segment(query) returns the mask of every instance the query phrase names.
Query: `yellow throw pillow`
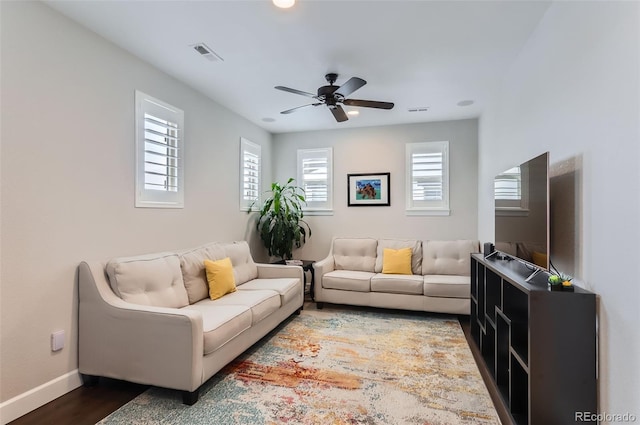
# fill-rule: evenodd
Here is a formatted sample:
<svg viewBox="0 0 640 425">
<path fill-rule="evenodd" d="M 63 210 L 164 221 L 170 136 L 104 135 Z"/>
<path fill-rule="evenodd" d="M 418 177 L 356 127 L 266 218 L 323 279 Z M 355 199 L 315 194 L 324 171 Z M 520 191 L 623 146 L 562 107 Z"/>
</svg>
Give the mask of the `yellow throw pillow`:
<svg viewBox="0 0 640 425">
<path fill-rule="evenodd" d="M 543 253 L 535 251 L 532 254 L 532 259 L 533 263 L 541 267 L 547 267 L 547 255 Z"/>
<path fill-rule="evenodd" d="M 225 295 L 236 291 L 235 280 L 233 272 L 233 267 L 230 258 L 227 257 L 221 260 L 214 261 L 206 259 L 204 263 L 206 271 L 207 279 L 209 286 L 209 295 L 212 300 L 218 299 Z"/>
<path fill-rule="evenodd" d="M 396 250 L 387 248 L 383 249 L 383 265 L 382 274 L 399 274 L 412 275 L 412 270 L 411 265 L 412 251 L 410 247 Z"/>
</svg>

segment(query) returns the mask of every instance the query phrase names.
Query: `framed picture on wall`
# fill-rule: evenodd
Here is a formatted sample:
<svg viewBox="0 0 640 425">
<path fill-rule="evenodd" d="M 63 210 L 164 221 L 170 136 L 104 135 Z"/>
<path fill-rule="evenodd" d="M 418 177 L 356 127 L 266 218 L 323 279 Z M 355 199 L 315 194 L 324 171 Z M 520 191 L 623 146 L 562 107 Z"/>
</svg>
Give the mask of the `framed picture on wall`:
<svg viewBox="0 0 640 425">
<path fill-rule="evenodd" d="M 384 173 L 371 173 L 367 174 L 363 173 L 352 174 L 348 174 L 348 206 L 390 206 L 390 172 Z"/>
</svg>

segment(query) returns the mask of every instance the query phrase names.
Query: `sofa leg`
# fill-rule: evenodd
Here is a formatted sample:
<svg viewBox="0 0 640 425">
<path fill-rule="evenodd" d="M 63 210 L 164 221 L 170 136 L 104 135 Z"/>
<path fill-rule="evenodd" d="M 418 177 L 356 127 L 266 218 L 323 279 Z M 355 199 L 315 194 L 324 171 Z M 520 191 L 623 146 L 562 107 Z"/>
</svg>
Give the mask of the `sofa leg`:
<svg viewBox="0 0 640 425">
<path fill-rule="evenodd" d="M 298 309 L 293 313 L 296 315 L 300 315 L 302 310 L 302 307 Z"/>
<path fill-rule="evenodd" d="M 99 376 L 81 374 L 82 381 L 84 387 L 94 387 L 98 385 L 99 381 Z"/>
<path fill-rule="evenodd" d="M 316 303 L 317 309 L 321 310 L 319 309 L 323 309 L 324 305 L 324 303 L 322 302 L 318 302 Z"/>
<path fill-rule="evenodd" d="M 191 406 L 197 402 L 199 397 L 199 389 L 195 389 L 197 390 L 191 392 L 187 391 L 183 391 L 183 404 L 190 406 Z"/>
</svg>

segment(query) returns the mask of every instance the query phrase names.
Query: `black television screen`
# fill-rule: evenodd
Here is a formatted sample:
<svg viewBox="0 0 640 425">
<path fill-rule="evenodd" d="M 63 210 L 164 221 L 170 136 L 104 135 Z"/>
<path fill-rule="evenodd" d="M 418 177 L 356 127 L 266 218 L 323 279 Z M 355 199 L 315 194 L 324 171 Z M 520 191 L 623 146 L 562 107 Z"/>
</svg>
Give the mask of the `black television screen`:
<svg viewBox="0 0 640 425">
<path fill-rule="evenodd" d="M 509 256 L 517 258 L 539 268 L 549 270 L 549 154 L 548 152 L 503 172 L 494 178 L 495 216 L 495 250 Z"/>
</svg>

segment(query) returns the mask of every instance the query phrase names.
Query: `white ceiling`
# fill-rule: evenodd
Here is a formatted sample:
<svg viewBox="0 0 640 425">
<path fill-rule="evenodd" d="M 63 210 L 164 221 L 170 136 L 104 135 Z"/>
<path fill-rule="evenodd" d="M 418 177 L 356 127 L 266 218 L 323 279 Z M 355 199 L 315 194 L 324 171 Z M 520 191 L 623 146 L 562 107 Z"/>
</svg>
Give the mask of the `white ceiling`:
<svg viewBox="0 0 640 425">
<path fill-rule="evenodd" d="M 277 9 L 270 0 L 194 1 L 53 1 L 45 3 L 272 133 L 434 121 L 478 117 L 506 71 L 548 8 L 550 2 L 532 1 L 361 1 L 301 0 L 291 9 Z M 311 103 L 315 99 L 276 90 L 274 86 L 281 85 L 312 93 L 326 82 L 323 76 L 329 72 L 339 73 L 338 86 L 356 75 L 369 83 L 348 97 L 360 99 L 394 102 L 396 107 L 390 111 L 359 107 L 360 115 L 338 124 L 325 106 L 305 108 L 284 116 L 280 111 Z M 225 60 L 212 63 L 196 53 L 191 46 L 203 42 Z M 428 112 L 408 112 L 409 107 L 429 107 Z M 456 103 L 473 99 L 474 105 L 462 107 Z"/>
</svg>

